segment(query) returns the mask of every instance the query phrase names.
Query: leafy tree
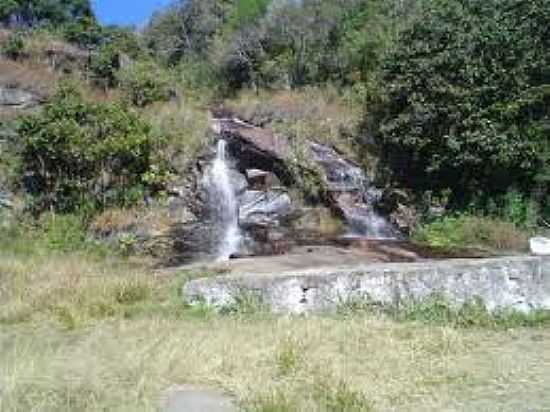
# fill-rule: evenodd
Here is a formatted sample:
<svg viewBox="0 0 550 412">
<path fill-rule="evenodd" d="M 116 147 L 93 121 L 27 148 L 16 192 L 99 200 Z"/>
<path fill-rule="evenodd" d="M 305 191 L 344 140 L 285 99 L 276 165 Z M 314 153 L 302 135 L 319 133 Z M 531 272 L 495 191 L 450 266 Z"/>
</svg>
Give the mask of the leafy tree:
<svg viewBox="0 0 550 412">
<path fill-rule="evenodd" d="M 73 86 L 64 85 L 41 112 L 24 118 L 19 126 L 19 133 L 22 139 L 22 158 L 23 166 L 31 191 L 36 201 L 36 209 L 53 208 L 60 211 L 68 212 L 84 205 L 98 206 L 103 207 L 120 201 L 137 186 L 143 184 L 142 177 L 150 169 L 152 146 L 152 142 L 149 136 L 149 126 L 134 113 L 116 104 L 87 103 Z"/>
<path fill-rule="evenodd" d="M 499 192 L 514 184 L 524 188 L 533 187 L 534 176 L 550 167 L 542 154 L 547 153 L 550 144 L 548 123 L 550 114 L 550 2 L 546 0 L 462 0 L 454 2 L 432 1 L 412 27 L 401 34 L 397 48 L 386 60 L 383 78 L 387 99 L 379 118 L 379 136 L 397 177 L 404 179 L 409 187 L 425 188 L 452 188 L 458 199 L 478 191 Z"/>
<path fill-rule="evenodd" d="M 33 26 L 39 24 L 59 25 L 72 22 L 81 18 L 87 18 L 94 19 L 93 11 L 89 0 L 0 0 L 0 22 L 6 23 L 19 26 Z"/>
<path fill-rule="evenodd" d="M 170 84 L 170 78 L 166 70 L 151 61 L 145 60 L 132 63 L 128 66 L 121 69 L 117 76 L 120 87 L 126 94 L 131 104 L 140 107 L 144 107 L 152 103 L 159 101 L 165 101 L 169 99 L 173 93 Z"/>
</svg>

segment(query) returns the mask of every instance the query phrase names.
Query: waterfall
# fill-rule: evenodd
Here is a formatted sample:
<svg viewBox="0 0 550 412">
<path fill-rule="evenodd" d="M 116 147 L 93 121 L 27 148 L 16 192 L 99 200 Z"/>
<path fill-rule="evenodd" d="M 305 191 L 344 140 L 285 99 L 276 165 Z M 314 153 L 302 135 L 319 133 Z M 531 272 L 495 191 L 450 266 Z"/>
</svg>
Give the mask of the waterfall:
<svg viewBox="0 0 550 412">
<path fill-rule="evenodd" d="M 342 213 L 349 228 L 348 236 L 375 239 L 388 239 L 398 237 L 398 233 L 386 219 L 376 212 L 374 205 L 380 198 L 381 192 L 374 187 L 362 169 L 339 154 L 333 148 L 312 142 L 310 143 L 313 159 L 324 171 L 328 190 L 333 193 L 335 202 Z"/>
<path fill-rule="evenodd" d="M 221 238 L 216 251 L 219 260 L 228 260 L 232 255 L 238 251 L 241 239 L 241 235 L 238 223 L 238 204 L 235 191 L 231 183 L 230 174 L 230 170 L 226 156 L 226 140 L 218 140 L 216 157 L 207 176 L 207 187 L 209 194 L 210 207 L 214 214 L 221 233 Z"/>
</svg>

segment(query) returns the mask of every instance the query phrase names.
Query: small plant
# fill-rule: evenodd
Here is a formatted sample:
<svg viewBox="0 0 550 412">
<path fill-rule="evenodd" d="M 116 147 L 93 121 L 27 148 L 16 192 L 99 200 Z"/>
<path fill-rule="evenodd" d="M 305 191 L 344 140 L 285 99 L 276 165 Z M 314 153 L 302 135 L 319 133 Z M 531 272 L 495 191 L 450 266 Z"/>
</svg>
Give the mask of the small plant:
<svg viewBox="0 0 550 412">
<path fill-rule="evenodd" d="M 320 406 L 320 409 L 327 412 L 371 412 L 373 409 L 372 403 L 360 392 L 352 389 L 345 381 L 341 380 L 338 384 L 334 385 L 328 382 L 323 382 L 317 385 L 315 389 L 315 397 Z"/>
<path fill-rule="evenodd" d="M 128 99 L 132 104 L 138 107 L 144 107 L 159 101 L 167 101 L 171 97 L 172 91 L 170 87 L 170 78 L 168 73 L 159 66 L 152 62 L 136 62 L 129 66 L 121 69 L 117 74 L 117 78 L 121 88 L 125 92 Z"/>
<path fill-rule="evenodd" d="M 254 315 L 267 312 L 268 308 L 263 300 L 262 296 L 255 292 L 251 291 L 242 290 L 233 296 L 233 302 L 225 307 L 221 308 L 220 313 L 227 315 Z"/>
<path fill-rule="evenodd" d="M 64 215 L 46 214 L 42 221 L 39 230 L 39 236 L 48 249 L 52 250 L 65 252 L 70 251 L 74 251 L 85 248 L 87 240 L 85 226 L 82 218 L 77 215 Z"/>
<path fill-rule="evenodd" d="M 354 315 L 359 313 L 364 314 L 368 314 L 372 313 L 376 310 L 376 306 L 374 304 L 368 296 L 364 295 L 365 296 L 351 296 L 344 299 L 340 299 L 335 312 L 339 315 L 346 316 Z"/>
<path fill-rule="evenodd" d="M 279 373 L 282 376 L 287 376 L 292 374 L 298 367 L 302 359 L 302 351 L 300 345 L 300 343 L 293 339 L 289 338 L 281 343 L 278 351 L 276 355 L 276 362 Z"/>
<path fill-rule="evenodd" d="M 2 47 L 2 54 L 11 59 L 15 60 L 21 57 L 24 53 L 25 48 L 25 44 L 24 37 L 19 33 L 15 32 L 10 34 L 5 42 Z"/>
<path fill-rule="evenodd" d="M 136 235 L 132 233 L 123 233 L 118 238 L 118 246 L 123 256 L 128 256 L 135 252 L 138 242 Z"/>
<path fill-rule="evenodd" d="M 254 399 L 245 402 L 242 409 L 246 412 L 301 412 L 298 403 L 289 396 L 281 391 L 276 391 L 276 392 L 260 396 Z"/>
<path fill-rule="evenodd" d="M 459 328 L 468 328 L 475 327 L 504 329 L 516 327 L 535 327 L 550 324 L 550 310 L 536 310 L 526 313 L 510 309 L 503 309 L 490 312 L 480 298 L 474 298 L 460 305 L 453 305 L 442 294 L 435 294 L 423 300 L 411 302 L 386 310 L 391 317 L 399 321 L 416 321 Z"/>
<path fill-rule="evenodd" d="M 117 303 L 123 305 L 132 305 L 146 300 L 150 295 L 150 287 L 143 282 L 133 281 L 128 282 L 123 282 L 116 286 L 113 291 L 113 295 Z"/>
</svg>

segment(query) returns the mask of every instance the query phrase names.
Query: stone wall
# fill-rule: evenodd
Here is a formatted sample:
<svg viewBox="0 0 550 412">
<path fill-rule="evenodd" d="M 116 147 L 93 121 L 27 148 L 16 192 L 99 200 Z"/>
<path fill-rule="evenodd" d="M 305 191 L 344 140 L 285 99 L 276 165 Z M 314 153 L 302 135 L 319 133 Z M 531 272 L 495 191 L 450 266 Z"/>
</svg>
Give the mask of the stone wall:
<svg viewBox="0 0 550 412">
<path fill-rule="evenodd" d="M 183 298 L 191 304 L 201 302 L 220 308 L 231 304 L 244 293 L 254 293 L 276 313 L 296 313 L 329 311 L 350 300 L 365 299 L 375 304 L 391 305 L 420 300 L 440 293 L 452 303 L 458 305 L 476 298 L 481 298 L 490 311 L 506 308 L 526 312 L 536 309 L 550 309 L 550 258 L 524 256 L 507 258 L 450 260 L 433 262 L 373 264 L 361 266 L 317 269 L 268 275 L 243 274 L 193 280 L 183 286 Z"/>
</svg>

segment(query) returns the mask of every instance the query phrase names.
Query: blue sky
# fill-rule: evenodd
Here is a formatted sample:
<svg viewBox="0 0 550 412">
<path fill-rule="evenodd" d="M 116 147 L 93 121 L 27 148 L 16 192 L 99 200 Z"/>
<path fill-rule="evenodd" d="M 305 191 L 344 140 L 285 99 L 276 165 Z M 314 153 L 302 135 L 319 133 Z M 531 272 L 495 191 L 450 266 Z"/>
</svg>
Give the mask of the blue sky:
<svg viewBox="0 0 550 412">
<path fill-rule="evenodd" d="M 146 22 L 149 16 L 156 10 L 172 2 L 170 0 L 92 0 L 95 12 L 101 23 L 106 24 L 135 25 L 139 26 Z"/>
</svg>

